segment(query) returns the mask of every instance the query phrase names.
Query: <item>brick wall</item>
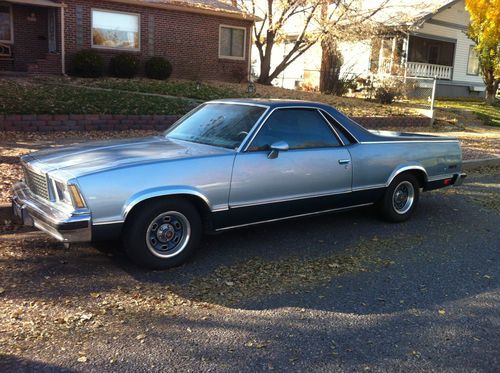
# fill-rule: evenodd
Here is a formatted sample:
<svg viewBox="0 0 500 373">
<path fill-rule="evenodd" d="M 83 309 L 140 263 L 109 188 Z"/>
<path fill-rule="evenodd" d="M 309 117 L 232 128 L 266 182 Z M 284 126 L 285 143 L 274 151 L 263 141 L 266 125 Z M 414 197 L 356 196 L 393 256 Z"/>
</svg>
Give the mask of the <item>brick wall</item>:
<svg viewBox="0 0 500 373">
<path fill-rule="evenodd" d="M 40 115 L 0 115 L 0 131 L 56 131 L 79 130 L 116 130 L 139 129 L 151 129 L 162 130 L 167 128 L 177 120 L 180 116 L 172 115 L 107 115 L 97 114 L 87 115 L 83 114 L 73 115 L 60 115 L 42 114 Z M 369 128 L 380 128 L 398 126 L 427 126 L 430 119 L 421 117 L 353 117 L 352 119 Z"/>
<path fill-rule="evenodd" d="M 66 17 L 66 47 L 68 66 L 70 68 L 71 58 L 77 50 L 91 48 L 91 9 L 95 8 L 140 14 L 141 44 L 141 52 L 125 52 L 135 54 L 141 59 L 142 63 L 152 55 L 162 56 L 170 60 L 173 66 L 173 77 L 196 80 L 201 79 L 234 80 L 235 71 L 246 73 L 248 66 L 248 60 L 237 61 L 218 58 L 219 35 L 219 25 L 224 24 L 243 27 L 247 28 L 247 41 L 251 34 L 252 22 L 224 17 L 166 10 L 154 8 L 94 0 L 68 0 L 65 12 Z M 94 49 L 108 61 L 114 55 L 124 51 Z M 154 33 L 153 38 L 148 34 L 152 29 Z M 246 57 L 249 53 L 247 47 Z"/>
<path fill-rule="evenodd" d="M 28 115 L 0 115 L 0 131 L 64 131 L 73 130 L 77 131 L 90 130 L 116 130 L 139 129 L 156 129 L 160 130 L 168 128 L 172 124 L 180 117 L 176 115 L 121 115 L 87 114 L 54 115 L 50 114 Z"/>
<path fill-rule="evenodd" d="M 99 0 L 66 0 L 65 17 L 65 39 L 67 71 L 70 70 L 72 57 L 78 50 L 91 48 L 91 8 L 140 14 L 141 50 L 138 52 L 124 52 L 137 55 L 143 64 L 151 56 L 162 56 L 170 60 L 173 66 L 172 77 L 196 80 L 204 80 L 211 79 L 229 81 L 234 81 L 246 76 L 248 68 L 249 45 L 248 41 L 251 36 L 252 21 L 235 19 L 220 16 L 174 11 L 135 5 L 123 4 Z M 0 70 L 27 71 L 37 73 L 60 73 L 60 55 L 56 54 L 58 60 L 45 63 L 37 59 L 46 59 L 48 52 L 48 8 L 20 5 L 13 5 L 14 39 L 13 60 L 0 59 Z M 246 60 L 220 59 L 218 55 L 219 39 L 219 28 L 221 24 L 244 27 L 247 31 Z M 108 62 L 112 56 L 125 51 L 99 48 L 95 50 Z M 57 37 L 58 51 L 61 47 L 60 20 L 59 9 L 57 11 Z M 36 17 L 36 22 L 28 20 L 33 12 Z M 39 66 L 29 67 L 37 62 Z"/>
</svg>

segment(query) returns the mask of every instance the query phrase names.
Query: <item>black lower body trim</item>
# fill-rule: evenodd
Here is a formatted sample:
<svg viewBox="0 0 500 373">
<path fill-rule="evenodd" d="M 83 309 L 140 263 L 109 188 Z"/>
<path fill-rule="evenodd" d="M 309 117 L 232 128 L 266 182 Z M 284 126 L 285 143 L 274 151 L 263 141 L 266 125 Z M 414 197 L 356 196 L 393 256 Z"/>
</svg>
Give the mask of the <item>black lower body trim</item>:
<svg viewBox="0 0 500 373">
<path fill-rule="evenodd" d="M 113 223 L 115 224 L 92 225 L 92 242 L 107 241 L 111 241 L 120 239 L 123 227 L 123 223 Z"/>
<path fill-rule="evenodd" d="M 351 206 L 361 205 L 375 202 L 382 198 L 385 188 L 378 188 L 367 190 L 319 197 L 257 205 L 245 207 L 231 208 L 229 210 L 213 214 L 213 225 L 215 230 L 248 224 L 258 223 L 258 222 L 276 219 L 281 219 L 292 216 L 308 214 L 337 209 L 347 208 Z"/>
</svg>

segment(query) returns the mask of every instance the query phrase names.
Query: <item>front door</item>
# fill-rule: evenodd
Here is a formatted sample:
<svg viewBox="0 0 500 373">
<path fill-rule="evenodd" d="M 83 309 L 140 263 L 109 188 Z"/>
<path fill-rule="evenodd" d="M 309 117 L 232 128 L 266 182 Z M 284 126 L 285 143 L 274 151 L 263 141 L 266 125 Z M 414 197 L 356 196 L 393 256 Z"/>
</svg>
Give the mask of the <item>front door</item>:
<svg viewBox="0 0 500 373">
<path fill-rule="evenodd" d="M 343 146 L 330 126 L 316 109 L 308 109 L 284 108 L 274 111 L 262 127 L 245 152 L 237 154 L 234 165 L 229 202 L 231 223 L 235 225 L 327 210 L 341 206 L 350 194 L 352 173 L 349 151 Z M 279 142 L 286 143 L 290 149 L 278 152 L 277 157 L 269 157 L 271 145 Z"/>
<path fill-rule="evenodd" d="M 50 53 L 55 53 L 57 50 L 56 33 L 56 10 L 51 8 L 52 9 L 48 9 L 48 48 Z"/>
</svg>

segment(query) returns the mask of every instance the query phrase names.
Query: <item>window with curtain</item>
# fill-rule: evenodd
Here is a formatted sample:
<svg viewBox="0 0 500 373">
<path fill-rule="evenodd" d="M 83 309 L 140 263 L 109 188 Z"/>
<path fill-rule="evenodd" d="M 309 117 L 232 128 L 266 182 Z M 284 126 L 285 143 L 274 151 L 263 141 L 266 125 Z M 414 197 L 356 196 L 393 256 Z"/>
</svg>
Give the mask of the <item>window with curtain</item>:
<svg viewBox="0 0 500 373">
<path fill-rule="evenodd" d="M 134 14 L 97 10 L 92 10 L 92 47 L 110 48 L 136 50 L 140 50 L 140 22 L 138 14 Z"/>
<path fill-rule="evenodd" d="M 0 4 L 0 42 L 4 42 L 8 43 L 12 42 L 12 26 L 11 7 L 8 5 L 4 5 Z"/>
<path fill-rule="evenodd" d="M 469 49 L 468 62 L 467 70 L 467 74 L 472 75 L 478 75 L 479 73 L 479 59 L 476 52 L 474 48 L 475 47 L 471 45 Z"/>
<path fill-rule="evenodd" d="M 245 29 L 226 26 L 221 26 L 220 29 L 219 53 L 220 57 L 227 58 L 243 59 L 245 56 Z"/>
</svg>

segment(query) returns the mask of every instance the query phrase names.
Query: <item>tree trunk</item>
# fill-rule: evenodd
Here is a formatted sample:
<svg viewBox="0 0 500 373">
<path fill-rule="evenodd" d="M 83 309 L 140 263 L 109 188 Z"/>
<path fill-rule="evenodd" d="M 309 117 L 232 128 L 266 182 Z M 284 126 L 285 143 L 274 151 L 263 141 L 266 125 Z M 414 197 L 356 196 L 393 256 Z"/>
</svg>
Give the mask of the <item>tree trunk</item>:
<svg viewBox="0 0 500 373">
<path fill-rule="evenodd" d="M 261 84 L 267 85 L 271 85 L 272 80 L 273 80 L 270 76 L 272 51 L 274 44 L 274 39 L 275 35 L 272 31 L 268 31 L 266 37 L 265 49 L 260 57 L 261 61 L 260 74 L 257 82 Z"/>
<path fill-rule="evenodd" d="M 322 49 L 322 55 L 320 73 L 320 86 L 319 88 L 321 92 L 325 92 L 329 90 L 330 86 L 329 82 L 331 81 L 331 60 L 329 51 L 323 44 Z"/>
<path fill-rule="evenodd" d="M 497 81 L 492 84 L 488 84 L 486 88 L 486 103 L 490 105 L 491 105 L 495 102 L 496 98 L 496 93 L 498 89 L 499 85 L 499 82 Z"/>
<path fill-rule="evenodd" d="M 271 64 L 271 56 L 272 55 L 268 54 L 261 59 L 261 65 L 259 78 L 257 80 L 258 83 L 266 85 L 271 85 L 271 80 L 269 74 L 270 74 Z"/>
<path fill-rule="evenodd" d="M 336 45 L 331 45 L 329 46 L 323 46 L 322 53 L 322 58 L 320 78 L 320 91 L 323 92 L 338 95 L 342 95 L 342 83 L 340 77 L 340 71 L 343 64 L 343 60 L 341 54 L 337 49 Z"/>
</svg>

